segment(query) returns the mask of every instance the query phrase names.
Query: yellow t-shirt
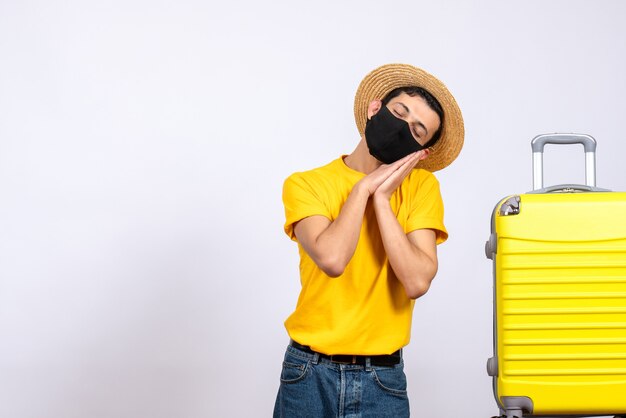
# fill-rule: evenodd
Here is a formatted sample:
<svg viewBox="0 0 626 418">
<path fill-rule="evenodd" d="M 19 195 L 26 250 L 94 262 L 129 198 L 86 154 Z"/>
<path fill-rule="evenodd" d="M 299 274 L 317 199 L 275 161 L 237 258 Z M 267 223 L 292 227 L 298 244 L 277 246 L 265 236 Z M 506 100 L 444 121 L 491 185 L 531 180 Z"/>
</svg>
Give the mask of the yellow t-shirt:
<svg viewBox="0 0 626 418">
<path fill-rule="evenodd" d="M 314 262 L 299 244 L 301 284 L 302 288 L 295 310 L 284 323 L 289 335 L 294 340 L 324 354 L 341 354 L 368 355 L 389 354 L 408 344 L 410 338 L 411 324 L 414 301 L 410 299 L 388 263 L 373 208 L 368 203 L 355 253 L 341 276 L 334 278 L 327 276 Z M 293 226 L 297 221 L 313 215 L 323 215 L 332 221 L 336 219 L 352 188 L 365 174 L 349 168 L 341 157 L 325 166 L 305 172 L 295 173 L 286 179 L 283 189 L 283 199 L 286 215 L 285 232 L 296 242 Z M 448 235 L 443 223 L 443 205 L 437 180 L 433 174 L 421 169 L 414 169 L 390 198 L 391 206 L 400 224 L 407 233 L 419 229 L 432 229 L 436 231 L 438 244 L 446 240 Z"/>
</svg>

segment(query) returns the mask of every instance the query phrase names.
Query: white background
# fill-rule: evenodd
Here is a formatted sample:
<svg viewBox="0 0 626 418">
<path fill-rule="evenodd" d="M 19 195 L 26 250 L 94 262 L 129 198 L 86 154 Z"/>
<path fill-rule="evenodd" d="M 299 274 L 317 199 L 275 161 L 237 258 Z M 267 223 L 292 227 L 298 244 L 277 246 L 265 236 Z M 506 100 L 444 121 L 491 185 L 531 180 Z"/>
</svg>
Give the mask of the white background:
<svg viewBox="0 0 626 418">
<path fill-rule="evenodd" d="M 598 140 L 598 186 L 626 191 L 624 121 L 626 89 L 626 2 L 621 0 L 433 1 L 261 1 L 139 0 L 86 1 L 0 0 L 0 418 L 137 418 L 270 417 L 287 339 L 282 323 L 294 308 L 299 289 L 297 249 L 282 231 L 281 183 L 290 173 L 316 167 L 352 150 L 359 140 L 352 113 L 354 92 L 366 72 L 387 62 L 407 62 L 424 68 L 444 81 L 459 101 L 466 123 L 465 147 L 455 164 L 439 173 L 450 240 L 439 247 L 440 271 L 429 293 L 416 303 L 412 342 L 405 352 L 413 417 L 488 417 L 497 413 L 484 363 L 492 353 L 492 266 L 483 253 L 492 209 L 500 198 L 531 189 L 531 140 L 536 134 L 559 131 L 589 133 Z M 582 147 L 546 147 L 546 184 L 584 182 Z"/>
</svg>

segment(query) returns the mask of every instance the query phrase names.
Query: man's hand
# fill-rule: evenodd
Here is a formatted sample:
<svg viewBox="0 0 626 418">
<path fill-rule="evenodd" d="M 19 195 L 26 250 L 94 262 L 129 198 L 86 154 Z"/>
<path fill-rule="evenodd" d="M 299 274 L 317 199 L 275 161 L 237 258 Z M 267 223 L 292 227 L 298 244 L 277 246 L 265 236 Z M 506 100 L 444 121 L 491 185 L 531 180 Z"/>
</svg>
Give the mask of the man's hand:
<svg viewBox="0 0 626 418">
<path fill-rule="evenodd" d="M 395 162 L 390 164 L 383 164 L 362 179 L 357 185 L 357 187 L 364 188 L 366 189 L 369 196 L 371 196 L 375 194 L 381 185 L 393 177 L 394 178 L 401 174 L 397 173 L 400 171 L 404 172 L 404 173 L 396 186 L 397 187 L 420 159 L 415 156 L 419 156 L 422 151 L 418 151 L 418 152 L 410 154 Z"/>
<path fill-rule="evenodd" d="M 404 158 L 392 164 L 387 166 L 387 168 L 393 168 L 384 180 L 379 184 L 374 193 L 374 199 L 383 199 L 388 201 L 393 193 L 400 185 L 406 177 L 412 170 L 418 162 L 424 159 L 428 156 L 428 150 L 421 150 L 414 153 L 410 154 Z"/>
</svg>

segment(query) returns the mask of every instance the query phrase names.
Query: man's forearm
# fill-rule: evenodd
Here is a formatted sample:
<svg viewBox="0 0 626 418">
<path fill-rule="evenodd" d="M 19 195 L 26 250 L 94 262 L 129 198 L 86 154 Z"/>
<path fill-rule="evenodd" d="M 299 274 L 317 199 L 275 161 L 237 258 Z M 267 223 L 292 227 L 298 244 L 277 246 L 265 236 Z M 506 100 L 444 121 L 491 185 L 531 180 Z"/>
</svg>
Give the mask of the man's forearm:
<svg viewBox="0 0 626 418">
<path fill-rule="evenodd" d="M 359 238 L 365 210 L 369 197 L 369 192 L 365 187 L 361 187 L 357 184 L 349 194 L 336 219 L 329 224 L 311 243 L 303 243 L 305 249 L 321 269 L 329 276 L 336 277 L 342 274 L 354 254 Z"/>
<path fill-rule="evenodd" d="M 392 210 L 388 198 L 374 196 L 373 203 L 383 243 L 390 265 L 398 279 L 403 285 L 408 296 L 414 299 L 419 297 L 426 293 L 437 270 L 437 263 L 436 258 L 428 255 L 410 241 Z"/>
</svg>

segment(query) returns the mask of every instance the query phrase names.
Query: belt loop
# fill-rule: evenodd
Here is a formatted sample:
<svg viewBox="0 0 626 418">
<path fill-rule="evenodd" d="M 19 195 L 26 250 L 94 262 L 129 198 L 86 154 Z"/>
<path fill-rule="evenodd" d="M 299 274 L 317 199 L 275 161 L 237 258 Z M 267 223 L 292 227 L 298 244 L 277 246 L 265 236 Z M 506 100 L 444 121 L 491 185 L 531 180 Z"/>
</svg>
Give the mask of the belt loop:
<svg viewBox="0 0 626 418">
<path fill-rule="evenodd" d="M 319 353 L 314 353 L 316 354 L 313 354 L 312 362 L 315 366 L 316 365 L 319 363 L 320 355 Z"/>
<path fill-rule="evenodd" d="M 366 357 L 365 358 L 365 369 L 366 371 L 370 371 L 372 369 L 371 364 L 371 358 L 372 357 L 368 356 Z"/>
</svg>

